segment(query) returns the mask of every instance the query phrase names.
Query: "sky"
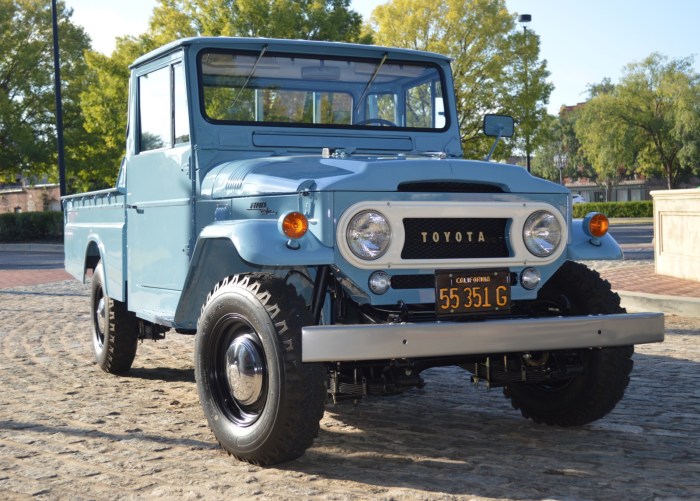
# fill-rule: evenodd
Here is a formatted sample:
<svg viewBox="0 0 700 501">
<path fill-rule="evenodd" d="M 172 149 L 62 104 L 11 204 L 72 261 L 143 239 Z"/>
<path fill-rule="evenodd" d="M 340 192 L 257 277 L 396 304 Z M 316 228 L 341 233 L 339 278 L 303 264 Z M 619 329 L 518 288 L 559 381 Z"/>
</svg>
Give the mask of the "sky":
<svg viewBox="0 0 700 501">
<path fill-rule="evenodd" d="M 549 113 L 556 114 L 562 105 L 572 105 L 586 100 L 588 85 L 601 82 L 606 77 L 618 82 L 627 64 L 641 61 L 653 52 L 658 52 L 672 58 L 695 57 L 695 70 L 700 73 L 700 1 L 694 0 L 549 0 L 506 0 L 507 7 L 512 13 L 529 14 L 533 17 L 528 27 L 541 37 L 541 58 L 547 60 L 551 81 L 555 87 L 548 107 Z M 109 54 L 113 50 L 115 37 L 128 34 L 135 35 L 145 32 L 156 0 L 65 0 L 67 5 L 74 9 L 73 21 L 84 27 L 92 39 L 94 49 Z M 352 7 L 367 19 L 376 6 L 382 4 L 385 0 L 352 0 Z"/>
</svg>

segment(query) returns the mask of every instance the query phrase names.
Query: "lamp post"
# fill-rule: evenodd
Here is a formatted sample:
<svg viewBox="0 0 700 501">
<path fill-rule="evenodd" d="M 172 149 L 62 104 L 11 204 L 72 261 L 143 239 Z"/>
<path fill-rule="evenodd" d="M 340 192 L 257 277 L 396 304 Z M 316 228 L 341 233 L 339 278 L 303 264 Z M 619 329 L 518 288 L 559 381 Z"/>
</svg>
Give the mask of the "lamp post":
<svg viewBox="0 0 700 501">
<path fill-rule="evenodd" d="M 527 47 L 528 41 L 527 32 L 527 28 L 533 17 L 529 14 L 522 14 L 518 16 L 518 21 L 523 27 L 524 36 L 525 38 L 526 52 L 523 57 L 525 74 L 525 96 L 527 100 L 529 92 L 528 91 L 529 84 L 528 65 L 528 60 Z M 526 143 L 526 165 L 528 174 L 531 170 L 530 139 L 529 135 L 525 137 Z M 528 112 L 527 101 L 526 102 L 525 117 L 527 122 L 529 113 Z"/>
<path fill-rule="evenodd" d="M 566 156 L 558 153 L 554 157 L 555 164 L 559 171 L 559 179 L 560 185 L 564 186 L 563 179 L 563 169 L 565 165 L 566 161 Z"/>
<path fill-rule="evenodd" d="M 63 124 L 61 86 L 58 29 L 56 0 L 52 0 L 51 4 L 52 8 L 53 47 L 54 63 L 55 104 L 56 110 L 56 123 L 57 147 L 60 193 L 61 196 L 66 195 L 66 181 L 64 147 Z"/>
</svg>

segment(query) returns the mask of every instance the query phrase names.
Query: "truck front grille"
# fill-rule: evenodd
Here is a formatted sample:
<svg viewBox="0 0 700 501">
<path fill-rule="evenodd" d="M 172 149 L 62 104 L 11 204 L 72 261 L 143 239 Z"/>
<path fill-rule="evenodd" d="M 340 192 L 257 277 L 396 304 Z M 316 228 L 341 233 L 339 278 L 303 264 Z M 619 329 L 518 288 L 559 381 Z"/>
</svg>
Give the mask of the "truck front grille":
<svg viewBox="0 0 700 501">
<path fill-rule="evenodd" d="M 502 218 L 405 218 L 403 221 L 405 233 L 405 240 L 401 255 L 401 259 L 422 259 L 426 260 L 445 259 L 464 259 L 509 257 L 510 253 L 506 243 L 506 226 L 508 219 Z"/>
<path fill-rule="evenodd" d="M 394 289 L 433 289 L 435 286 L 435 275 L 419 274 L 421 275 L 396 275 L 391 277 L 391 287 Z"/>
</svg>

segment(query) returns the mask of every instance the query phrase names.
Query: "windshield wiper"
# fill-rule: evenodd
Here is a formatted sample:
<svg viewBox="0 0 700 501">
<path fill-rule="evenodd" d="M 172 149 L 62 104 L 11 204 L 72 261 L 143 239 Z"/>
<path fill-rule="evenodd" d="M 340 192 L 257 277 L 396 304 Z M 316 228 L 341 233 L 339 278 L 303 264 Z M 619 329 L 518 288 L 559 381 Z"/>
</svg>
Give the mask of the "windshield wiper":
<svg viewBox="0 0 700 501">
<path fill-rule="evenodd" d="M 266 52 L 268 48 L 268 44 L 264 44 L 251 70 L 246 79 L 232 103 L 231 107 L 235 106 L 239 98 L 244 90 L 247 86 L 251 79 L 259 63 Z"/>
<path fill-rule="evenodd" d="M 385 52 L 381 60 L 375 69 L 372 75 L 359 98 L 356 106 L 354 110 L 354 114 L 357 114 L 361 105 L 362 101 L 365 97 L 368 92 L 374 81 L 377 77 L 380 70 L 388 57 L 388 52 Z"/>
</svg>

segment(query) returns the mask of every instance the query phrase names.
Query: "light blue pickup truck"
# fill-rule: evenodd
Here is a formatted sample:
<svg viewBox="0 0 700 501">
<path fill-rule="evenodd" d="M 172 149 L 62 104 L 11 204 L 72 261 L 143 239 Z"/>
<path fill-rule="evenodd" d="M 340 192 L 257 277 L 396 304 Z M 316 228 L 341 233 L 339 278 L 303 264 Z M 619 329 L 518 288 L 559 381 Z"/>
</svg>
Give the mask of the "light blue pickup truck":
<svg viewBox="0 0 700 501">
<path fill-rule="evenodd" d="M 607 232 L 608 220 L 595 212 L 573 221 L 571 193 L 562 186 L 531 176 L 524 168 L 481 160 L 463 160 L 449 58 L 425 52 L 337 43 L 243 38 L 190 38 L 171 43 L 138 59 L 132 66 L 125 158 L 115 188 L 64 198 L 66 270 L 81 281 L 91 274 L 93 341 L 98 366 L 110 373 L 129 371 L 140 339 L 161 339 L 168 330 L 195 335 L 195 378 L 205 416 L 222 447 L 236 457 L 262 466 L 298 457 L 310 446 L 318 432 L 326 401 L 355 400 L 365 394 L 392 394 L 425 385 L 420 372 L 430 367 L 456 365 L 471 373 L 472 380 L 499 387 L 525 417 L 551 425 L 576 426 L 602 418 L 622 399 L 632 367 L 633 344 L 663 341 L 664 319 L 660 313 L 626 314 L 608 283 L 577 260 L 621 259 L 621 249 Z M 490 114 L 484 118 L 484 133 L 496 141 L 513 134 L 513 118 Z"/>
</svg>

